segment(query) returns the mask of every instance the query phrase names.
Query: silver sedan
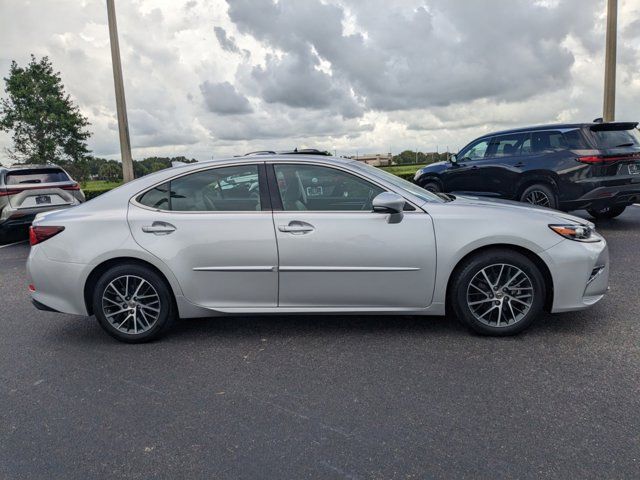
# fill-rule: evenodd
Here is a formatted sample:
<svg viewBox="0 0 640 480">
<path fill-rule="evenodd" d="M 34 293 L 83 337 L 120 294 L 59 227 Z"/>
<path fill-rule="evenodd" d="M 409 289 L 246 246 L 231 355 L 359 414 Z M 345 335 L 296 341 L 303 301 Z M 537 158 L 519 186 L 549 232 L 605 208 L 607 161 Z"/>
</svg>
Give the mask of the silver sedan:
<svg viewBox="0 0 640 480">
<path fill-rule="evenodd" d="M 177 317 L 207 317 L 226 314 L 357 313 L 376 314 L 453 315 L 476 333 L 507 336 L 525 330 L 543 311 L 560 312 L 584 309 L 598 302 L 607 290 L 609 264 L 607 244 L 589 222 L 560 212 L 521 204 L 433 194 L 381 170 L 359 162 L 326 157 L 272 155 L 236 158 L 179 166 L 140 178 L 79 206 L 37 216 L 32 229 L 28 269 L 34 306 L 67 314 L 94 315 L 107 333 L 124 342 L 143 342 L 160 336 Z"/>
</svg>

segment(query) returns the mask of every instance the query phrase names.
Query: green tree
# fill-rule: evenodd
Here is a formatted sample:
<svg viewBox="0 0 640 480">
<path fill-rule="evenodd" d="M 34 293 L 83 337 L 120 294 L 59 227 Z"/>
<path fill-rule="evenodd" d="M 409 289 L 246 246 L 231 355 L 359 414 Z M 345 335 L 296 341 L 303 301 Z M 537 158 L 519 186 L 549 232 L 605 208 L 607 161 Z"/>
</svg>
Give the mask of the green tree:
<svg viewBox="0 0 640 480">
<path fill-rule="evenodd" d="M 105 180 L 111 182 L 119 181 L 122 177 L 122 168 L 120 164 L 114 161 L 110 161 L 105 163 L 101 166 L 99 171 L 98 176 L 101 180 Z"/>
<path fill-rule="evenodd" d="M 8 150 L 8 156 L 19 163 L 54 163 L 65 164 L 84 161 L 89 153 L 86 142 L 90 135 L 86 127 L 90 124 L 66 93 L 59 73 L 54 71 L 47 56 L 38 61 L 33 54 L 27 68 L 19 67 L 15 60 L 11 64 L 9 76 L 4 78 L 7 97 L 0 100 L 0 130 L 13 132 L 13 148 Z"/>
</svg>

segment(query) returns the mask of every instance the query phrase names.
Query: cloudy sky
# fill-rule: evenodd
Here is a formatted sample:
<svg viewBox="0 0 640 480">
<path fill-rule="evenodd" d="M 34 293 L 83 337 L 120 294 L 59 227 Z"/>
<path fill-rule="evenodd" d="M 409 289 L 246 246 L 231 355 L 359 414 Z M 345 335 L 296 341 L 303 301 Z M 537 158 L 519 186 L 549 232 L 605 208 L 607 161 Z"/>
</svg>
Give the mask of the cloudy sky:
<svg viewBox="0 0 640 480">
<path fill-rule="evenodd" d="M 340 154 L 384 152 L 408 149 L 454 151 L 478 135 L 491 130 L 548 122 L 589 121 L 602 114 L 605 0 L 237 0 L 116 0 L 126 95 L 134 158 L 174 154 L 203 159 L 257 150 L 308 147 L 336 150 Z M 68 90 L 92 124 L 90 147 L 95 155 L 116 158 L 119 152 L 105 0 L 0 0 L 0 72 L 6 77 L 11 60 L 26 64 L 30 53 L 49 56 Z M 640 0 L 620 0 L 619 23 L 617 120 L 640 120 Z M 9 145 L 10 136 L 0 133 L 0 148 Z"/>
</svg>

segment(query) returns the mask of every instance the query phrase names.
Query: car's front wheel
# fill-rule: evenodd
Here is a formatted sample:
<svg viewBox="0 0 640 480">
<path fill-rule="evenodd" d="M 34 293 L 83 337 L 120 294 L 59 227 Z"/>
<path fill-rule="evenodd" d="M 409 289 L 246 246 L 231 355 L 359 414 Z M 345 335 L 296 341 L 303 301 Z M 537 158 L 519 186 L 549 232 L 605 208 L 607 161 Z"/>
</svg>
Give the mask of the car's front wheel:
<svg viewBox="0 0 640 480">
<path fill-rule="evenodd" d="M 627 206 L 612 206 L 608 207 L 604 207 L 599 209 L 589 209 L 587 210 L 590 215 L 596 219 L 611 219 L 616 217 L 622 214 L 625 210 Z"/>
<path fill-rule="evenodd" d="M 546 289 L 543 276 L 537 266 L 526 256 L 516 251 L 491 249 L 479 253 L 466 260 L 456 270 L 452 279 L 450 301 L 456 317 L 466 326 L 476 332 L 483 334 L 500 336 L 517 334 L 527 328 L 539 316 L 543 309 Z"/>
<path fill-rule="evenodd" d="M 97 282 L 93 294 L 93 310 L 99 323 L 105 331 L 118 340 L 129 343 L 140 343 L 149 341 L 159 337 L 174 319 L 176 315 L 173 299 L 170 289 L 163 278 L 152 269 L 143 265 L 133 264 L 115 266 L 103 273 Z"/>
</svg>

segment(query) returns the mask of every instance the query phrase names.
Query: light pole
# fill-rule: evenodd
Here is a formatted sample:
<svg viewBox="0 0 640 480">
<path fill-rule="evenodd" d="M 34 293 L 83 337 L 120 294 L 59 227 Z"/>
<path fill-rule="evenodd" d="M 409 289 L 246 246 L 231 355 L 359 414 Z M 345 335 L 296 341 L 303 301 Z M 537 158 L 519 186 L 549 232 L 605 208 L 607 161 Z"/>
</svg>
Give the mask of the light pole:
<svg viewBox="0 0 640 480">
<path fill-rule="evenodd" d="M 123 180 L 125 183 L 134 179 L 128 123 L 124 90 L 118 37 L 115 11 L 114 0 L 106 0 L 111 50 L 113 72 L 118 123 L 123 175 Z"/>
<path fill-rule="evenodd" d="M 617 23 L 617 0 L 607 0 L 607 17 L 606 40 L 605 63 L 604 97 L 603 112 L 603 118 L 604 122 L 610 122 L 615 120 L 615 100 L 616 78 Z"/>
</svg>

